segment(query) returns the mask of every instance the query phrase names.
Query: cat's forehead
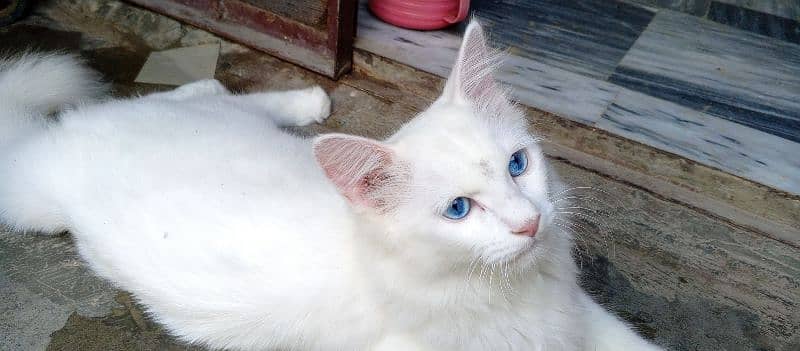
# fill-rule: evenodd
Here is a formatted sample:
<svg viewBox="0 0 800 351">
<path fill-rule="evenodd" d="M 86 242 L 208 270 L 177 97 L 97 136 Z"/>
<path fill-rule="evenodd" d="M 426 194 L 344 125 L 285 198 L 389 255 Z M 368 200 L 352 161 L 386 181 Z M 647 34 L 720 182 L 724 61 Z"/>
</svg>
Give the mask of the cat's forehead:
<svg viewBox="0 0 800 351">
<path fill-rule="evenodd" d="M 434 105 L 405 126 L 392 139 L 404 159 L 411 162 L 416 171 L 438 178 L 450 178 L 454 175 L 460 175 L 460 179 L 485 180 L 492 179 L 505 172 L 510 155 L 532 139 L 528 133 L 525 124 L 515 120 L 518 116 L 493 117 L 489 118 L 476 114 L 471 108 L 463 106 L 438 106 Z"/>
<path fill-rule="evenodd" d="M 491 157 L 499 152 L 504 153 L 516 151 L 511 149 L 527 143 L 532 138 L 520 116 L 515 115 L 503 116 L 484 116 L 469 106 L 451 105 L 439 105 L 435 104 L 407 124 L 391 138 L 395 142 L 403 144 L 407 148 L 418 152 L 423 151 L 437 152 L 441 154 L 457 153 L 466 159 L 481 159 L 485 165 Z"/>
<path fill-rule="evenodd" d="M 468 111 L 470 110 L 453 108 L 447 109 L 438 109 L 434 108 L 422 113 L 409 123 L 399 132 L 394 137 L 395 142 L 411 152 L 428 154 L 429 156 L 459 154 L 463 158 L 480 157 L 484 154 L 488 154 L 498 147 L 498 141 L 495 137 L 496 133 L 488 129 L 486 125 Z"/>
</svg>

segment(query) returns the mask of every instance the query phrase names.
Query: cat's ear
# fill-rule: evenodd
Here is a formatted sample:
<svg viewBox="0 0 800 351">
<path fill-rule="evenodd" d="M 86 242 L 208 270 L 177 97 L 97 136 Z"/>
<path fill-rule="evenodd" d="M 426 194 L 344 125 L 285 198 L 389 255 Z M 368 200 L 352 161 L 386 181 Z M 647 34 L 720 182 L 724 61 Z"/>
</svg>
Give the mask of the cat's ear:
<svg viewBox="0 0 800 351">
<path fill-rule="evenodd" d="M 494 77 L 494 73 L 501 64 L 501 55 L 488 45 L 483 29 L 477 19 L 473 18 L 465 31 L 457 59 L 452 69 L 441 98 L 447 101 L 457 103 L 480 101 L 502 92 Z"/>
<path fill-rule="evenodd" d="M 326 134 L 315 139 L 313 143 L 313 151 L 318 163 L 322 168 L 329 179 L 335 184 L 338 189 L 353 205 L 372 208 L 382 212 L 395 206 L 402 196 L 408 178 L 402 163 L 388 146 L 378 141 L 360 137 L 342 134 Z"/>
</svg>

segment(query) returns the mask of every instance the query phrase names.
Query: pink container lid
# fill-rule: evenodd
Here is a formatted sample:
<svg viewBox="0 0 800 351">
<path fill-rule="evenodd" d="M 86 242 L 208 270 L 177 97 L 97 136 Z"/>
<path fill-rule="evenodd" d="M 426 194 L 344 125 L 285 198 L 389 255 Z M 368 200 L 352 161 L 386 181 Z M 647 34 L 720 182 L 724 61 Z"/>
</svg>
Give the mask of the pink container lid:
<svg viewBox="0 0 800 351">
<path fill-rule="evenodd" d="M 422 30 L 431 30 L 440 29 L 464 20 L 467 16 L 469 11 L 469 0 L 370 0 L 368 5 L 370 9 L 377 17 L 386 22 L 404 28 Z"/>
</svg>

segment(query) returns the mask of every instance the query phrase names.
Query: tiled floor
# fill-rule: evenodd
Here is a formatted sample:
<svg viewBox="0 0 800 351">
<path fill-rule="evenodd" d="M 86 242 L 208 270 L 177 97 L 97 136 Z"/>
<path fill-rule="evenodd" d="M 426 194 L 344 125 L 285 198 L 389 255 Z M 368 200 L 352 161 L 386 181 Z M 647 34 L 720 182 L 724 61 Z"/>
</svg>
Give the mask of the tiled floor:
<svg viewBox="0 0 800 351">
<path fill-rule="evenodd" d="M 698 16 L 703 16 L 706 12 L 709 6 L 710 0 L 621 0 L 624 2 L 649 8 L 653 10 L 657 10 L 662 8 L 687 13 Z"/>
<path fill-rule="evenodd" d="M 623 90 L 607 108 L 595 126 L 602 129 L 703 163 L 736 174 L 745 174 L 766 184 L 792 184 L 800 168 L 800 157 L 787 157 L 786 151 L 798 150 L 797 143 L 735 123 L 689 108 L 628 89 Z"/>
<path fill-rule="evenodd" d="M 722 24 L 729 25 L 744 30 L 790 42 L 800 44 L 800 22 L 788 18 L 756 11 L 728 4 L 714 1 L 711 5 L 707 15 L 708 19 Z"/>
<path fill-rule="evenodd" d="M 616 84 L 764 131 L 800 143 L 800 46 L 790 43 L 765 37 L 688 15 L 670 11 L 662 11 L 654 19 L 632 48 L 619 63 L 610 81 Z"/>
<path fill-rule="evenodd" d="M 796 0 L 716 0 L 715 2 L 725 3 L 760 12 L 795 20 L 800 20 L 800 3 Z"/>
<path fill-rule="evenodd" d="M 500 80 L 514 87 L 517 98 L 523 103 L 608 131 L 793 194 L 800 194 L 800 46 L 796 42 L 798 23 L 790 19 L 734 6 L 735 1 L 641 0 L 624 2 L 592 0 L 563 2 L 559 1 L 473 0 L 473 9 L 488 29 L 497 46 L 507 48 L 511 56 L 499 75 Z M 359 15 L 358 47 L 441 76 L 447 76 L 460 40 L 457 29 L 431 32 L 410 31 L 388 25 L 374 18 L 363 5 Z M 775 1 L 774 12 L 791 13 Z"/>
<path fill-rule="evenodd" d="M 539 62 L 594 78 L 605 79 L 613 72 L 614 68 L 630 48 L 653 17 L 653 12 L 637 6 L 605 0 L 564 1 L 559 0 L 486 0 L 472 2 L 472 10 L 476 12 L 486 24 L 497 46 L 508 48 L 517 55 L 532 58 Z"/>
</svg>

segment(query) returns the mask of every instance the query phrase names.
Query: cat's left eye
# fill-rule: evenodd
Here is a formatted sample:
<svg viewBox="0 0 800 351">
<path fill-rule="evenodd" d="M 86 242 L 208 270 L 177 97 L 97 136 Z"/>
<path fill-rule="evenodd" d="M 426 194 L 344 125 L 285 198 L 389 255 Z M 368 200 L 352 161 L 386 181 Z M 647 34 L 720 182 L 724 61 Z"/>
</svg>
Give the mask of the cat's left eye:
<svg viewBox="0 0 800 351">
<path fill-rule="evenodd" d="M 447 218 L 454 220 L 458 220 L 463 218 L 467 216 L 470 211 L 471 207 L 471 199 L 464 197 L 458 197 L 453 200 L 448 208 L 446 208 L 442 215 Z"/>
<path fill-rule="evenodd" d="M 509 172 L 512 177 L 516 177 L 524 173 L 528 165 L 528 161 L 527 154 L 523 148 L 514 153 L 511 157 L 509 163 Z"/>
</svg>

